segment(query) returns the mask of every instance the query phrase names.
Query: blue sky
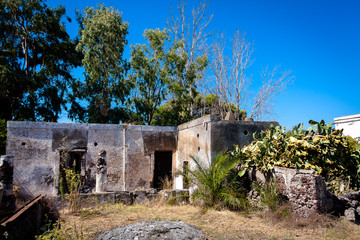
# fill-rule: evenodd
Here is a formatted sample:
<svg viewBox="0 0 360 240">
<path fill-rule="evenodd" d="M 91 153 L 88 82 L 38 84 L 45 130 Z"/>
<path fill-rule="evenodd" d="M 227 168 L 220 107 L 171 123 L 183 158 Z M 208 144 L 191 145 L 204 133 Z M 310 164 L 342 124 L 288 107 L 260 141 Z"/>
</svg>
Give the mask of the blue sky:
<svg viewBox="0 0 360 240">
<path fill-rule="evenodd" d="M 311 119 L 318 121 L 323 119 L 327 122 L 332 122 L 335 117 L 360 113 L 360 103 L 359 99 L 360 83 L 360 1 L 354 0 L 345 0 L 341 1 L 323 0 L 312 1 L 304 0 L 274 0 L 270 1 L 262 0 L 212 0 L 207 11 L 215 16 L 209 28 L 210 31 L 224 32 L 229 39 L 236 30 L 246 31 L 248 40 L 254 43 L 255 50 L 254 57 L 255 61 L 249 70 L 254 80 L 254 88 L 258 86 L 255 82 L 260 80 L 260 73 L 266 66 L 273 67 L 280 64 L 282 70 L 291 70 L 295 80 L 283 93 L 274 99 L 274 115 L 271 119 L 277 121 L 288 129 L 301 122 L 306 123 Z M 139 1 L 107 0 L 105 6 L 112 6 L 122 12 L 123 19 L 129 23 L 129 33 L 128 37 L 129 45 L 144 42 L 142 35 L 145 29 L 166 27 L 166 22 L 170 14 L 170 6 L 175 7 L 178 1 L 172 0 L 143 0 Z M 73 37 L 77 34 L 78 26 L 75 20 L 75 9 L 83 10 L 87 6 L 95 6 L 102 1 L 48 0 L 47 4 L 52 7 L 63 5 L 66 9 L 66 14 L 73 19 L 72 23 L 66 23 L 68 31 Z M 188 1 L 189 8 L 198 1 Z M 81 71 L 74 71 L 75 75 L 81 77 Z"/>
</svg>

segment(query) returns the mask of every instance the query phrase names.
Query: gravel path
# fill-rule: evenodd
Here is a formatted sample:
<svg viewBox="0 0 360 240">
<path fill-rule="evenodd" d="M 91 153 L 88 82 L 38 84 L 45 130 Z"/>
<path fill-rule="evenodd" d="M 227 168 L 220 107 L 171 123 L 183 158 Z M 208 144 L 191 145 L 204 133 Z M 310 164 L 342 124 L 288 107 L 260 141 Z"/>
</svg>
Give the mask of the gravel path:
<svg viewBox="0 0 360 240">
<path fill-rule="evenodd" d="M 97 236 L 94 240 L 115 240 L 119 239 L 134 240 L 154 240 L 152 239 L 161 240 L 170 240 L 174 239 L 179 240 L 185 240 L 189 239 L 198 240 L 204 240 L 203 233 L 196 228 L 184 222 L 180 221 L 145 221 L 125 226 L 120 228 L 116 228 L 102 233 Z"/>
</svg>

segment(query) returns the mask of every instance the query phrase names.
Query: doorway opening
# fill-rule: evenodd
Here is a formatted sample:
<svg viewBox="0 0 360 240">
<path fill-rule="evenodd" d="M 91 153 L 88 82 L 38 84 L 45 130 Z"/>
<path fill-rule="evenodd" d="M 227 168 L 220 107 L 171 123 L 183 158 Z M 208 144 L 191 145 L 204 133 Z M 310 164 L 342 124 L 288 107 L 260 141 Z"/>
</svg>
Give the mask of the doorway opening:
<svg viewBox="0 0 360 240">
<path fill-rule="evenodd" d="M 82 186 L 84 180 L 81 176 L 81 170 L 85 163 L 86 149 L 75 149 L 73 150 L 64 150 L 60 151 L 60 163 L 59 170 L 60 168 L 59 185 L 59 194 L 65 194 L 70 193 L 76 184 L 76 182 L 69 182 L 72 181 L 78 181 L 78 187 Z M 82 189 L 78 189 L 79 191 Z"/>
<path fill-rule="evenodd" d="M 183 164 L 183 175 L 184 173 L 183 182 L 183 189 L 189 189 L 190 184 L 189 181 L 188 171 L 189 169 L 189 163 L 188 161 L 184 161 Z"/>
<path fill-rule="evenodd" d="M 164 186 L 167 178 L 168 182 L 168 183 L 172 183 L 172 151 L 155 151 L 154 175 L 153 180 L 153 187 L 157 189 L 161 189 L 170 186 Z"/>
</svg>

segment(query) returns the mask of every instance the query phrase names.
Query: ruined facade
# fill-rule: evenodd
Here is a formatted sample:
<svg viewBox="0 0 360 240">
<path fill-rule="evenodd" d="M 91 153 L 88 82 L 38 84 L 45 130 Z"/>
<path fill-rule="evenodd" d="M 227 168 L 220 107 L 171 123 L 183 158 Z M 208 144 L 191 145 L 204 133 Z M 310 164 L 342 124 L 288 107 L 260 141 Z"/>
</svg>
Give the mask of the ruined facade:
<svg viewBox="0 0 360 240">
<path fill-rule="evenodd" d="M 169 176 L 174 178 L 174 188 L 181 189 L 185 187 L 181 177 L 175 177 L 174 173 L 183 169 L 184 165 L 192 166 L 191 156 L 197 156 L 203 164 L 210 164 L 213 156 L 217 153 L 236 144 L 243 146 L 251 142 L 253 132 L 264 130 L 277 122 L 229 121 L 221 120 L 212 114 L 175 127 L 98 124 L 21 122 L 8 122 L 7 141 L 7 155 L 14 156 L 14 181 L 21 189 L 22 194 L 30 198 L 40 194 L 55 196 L 59 194 L 63 184 L 61 180 L 66 168 L 71 167 L 80 174 L 85 191 L 95 191 L 95 187 L 98 155 L 102 151 L 106 151 L 106 191 L 113 191 L 133 190 L 138 189 L 157 188 L 161 185 L 159 178 Z"/>
</svg>

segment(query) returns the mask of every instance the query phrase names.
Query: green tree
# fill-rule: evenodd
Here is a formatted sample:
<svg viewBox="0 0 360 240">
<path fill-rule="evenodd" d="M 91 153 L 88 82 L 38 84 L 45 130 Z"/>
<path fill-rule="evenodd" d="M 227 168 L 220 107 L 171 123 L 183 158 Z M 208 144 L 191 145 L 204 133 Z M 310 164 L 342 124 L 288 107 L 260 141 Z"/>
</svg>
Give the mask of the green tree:
<svg viewBox="0 0 360 240">
<path fill-rule="evenodd" d="M 187 119 L 189 114 L 191 119 L 196 117 L 192 116 L 197 113 L 194 112 L 193 100 L 197 98 L 197 94 L 192 95 L 192 88 L 196 87 L 197 91 L 204 92 L 203 88 L 207 85 L 203 76 L 208 64 L 208 59 L 210 52 L 208 41 L 214 33 L 208 31 L 208 27 L 211 23 L 213 18 L 212 14 L 209 15 L 207 11 L 210 1 L 207 0 L 201 1 L 188 12 L 186 0 L 180 0 L 174 12 L 171 9 L 171 15 L 168 21 L 168 27 L 171 35 L 175 41 L 182 41 L 181 50 L 185 52 L 187 56 L 187 60 L 183 71 L 185 75 L 190 77 L 186 79 L 179 79 L 179 85 L 183 88 L 188 88 L 186 99 L 182 99 L 186 101 L 172 101 L 176 105 L 186 105 L 186 111 L 181 114 Z M 196 74 L 195 80 L 191 77 Z M 191 13 L 190 16 L 186 13 Z M 201 68 L 199 65 L 200 62 Z"/>
<path fill-rule="evenodd" d="M 157 30 L 149 30 L 145 31 L 144 36 L 148 41 L 148 45 L 136 45 L 132 48 L 130 60 L 132 71 L 128 78 L 136 85 L 132 99 L 135 112 L 133 121 L 147 124 L 172 125 L 176 125 L 188 121 L 192 119 L 191 106 L 197 94 L 195 80 L 199 77 L 198 72 L 207 65 L 207 58 L 199 58 L 189 65 L 187 53 L 183 49 L 183 41 L 173 42 L 166 29 L 162 31 Z M 159 106 L 164 102 L 165 99 L 172 106 L 171 109 L 163 108 L 162 111 L 171 111 L 163 114 L 157 114 Z M 155 121 L 154 118 L 155 113 L 157 117 Z"/>
<path fill-rule="evenodd" d="M 22 0 L 2 0 L 0 4 L 0 97 L 1 104 L 0 118 L 7 119 L 41 121 L 57 121 L 59 114 L 66 104 L 66 95 L 69 84 L 73 79 L 70 72 L 74 66 L 81 65 L 79 54 L 75 50 L 75 41 L 70 39 L 61 20 L 65 13 L 65 9 L 61 7 L 54 9 L 47 7 L 43 0 L 34 0 L 30 1 Z"/>
<path fill-rule="evenodd" d="M 84 54 L 82 62 L 86 72 L 85 81 L 77 81 L 73 86 L 73 93 L 71 97 L 72 103 L 71 109 L 69 113 L 69 118 L 83 122 L 116 123 L 127 118 L 127 111 L 121 108 L 129 93 L 131 85 L 125 78 L 129 65 L 123 57 L 124 48 L 127 43 L 126 36 L 128 33 L 128 23 L 124 22 L 120 12 L 111 8 L 107 8 L 102 5 L 98 5 L 97 9 L 88 6 L 84 11 L 83 15 L 78 14 L 78 20 L 80 24 L 80 40 L 76 48 L 80 52 Z"/>
<path fill-rule="evenodd" d="M 129 76 L 135 86 L 132 98 L 132 102 L 135 113 L 133 117 L 133 121 L 147 124 L 151 124 L 155 112 L 169 92 L 169 88 L 174 81 L 174 74 L 175 66 L 182 63 L 181 62 L 184 57 L 183 55 L 177 55 L 176 51 L 180 44 L 175 43 L 171 46 L 170 40 L 171 40 L 166 30 L 157 30 L 146 30 L 144 34 L 145 39 L 148 41 L 148 46 L 144 44 L 137 44 L 132 47 L 130 60 L 132 73 Z"/>
</svg>

